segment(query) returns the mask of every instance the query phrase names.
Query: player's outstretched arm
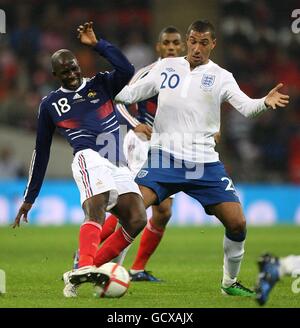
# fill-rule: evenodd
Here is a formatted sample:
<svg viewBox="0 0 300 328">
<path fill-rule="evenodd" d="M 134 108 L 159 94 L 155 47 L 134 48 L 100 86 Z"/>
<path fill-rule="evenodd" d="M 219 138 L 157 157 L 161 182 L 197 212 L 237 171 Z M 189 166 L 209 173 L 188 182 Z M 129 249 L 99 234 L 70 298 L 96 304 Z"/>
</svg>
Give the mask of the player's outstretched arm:
<svg viewBox="0 0 300 328">
<path fill-rule="evenodd" d="M 32 204 L 24 202 L 23 203 L 20 208 L 12 226 L 13 228 L 18 227 L 20 226 L 20 222 L 22 218 L 24 222 L 28 223 L 27 215 L 32 206 Z"/>
<path fill-rule="evenodd" d="M 96 45 L 98 41 L 94 32 L 93 27 L 93 22 L 87 22 L 82 25 L 81 25 L 77 28 L 78 34 L 78 38 L 80 39 L 81 43 L 92 47 Z"/>
<path fill-rule="evenodd" d="M 285 95 L 277 91 L 283 86 L 283 83 L 280 83 L 268 93 L 265 99 L 265 103 L 267 107 L 271 107 L 272 109 L 276 109 L 277 105 L 279 107 L 285 107 L 288 105 L 289 101 L 289 96 L 287 95 Z"/>
</svg>

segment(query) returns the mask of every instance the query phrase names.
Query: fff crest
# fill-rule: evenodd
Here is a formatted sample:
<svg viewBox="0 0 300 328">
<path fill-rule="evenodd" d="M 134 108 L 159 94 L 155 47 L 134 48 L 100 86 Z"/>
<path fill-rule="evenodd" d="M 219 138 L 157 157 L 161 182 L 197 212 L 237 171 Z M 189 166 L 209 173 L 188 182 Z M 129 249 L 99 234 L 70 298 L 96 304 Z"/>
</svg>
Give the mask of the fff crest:
<svg viewBox="0 0 300 328">
<path fill-rule="evenodd" d="M 201 84 L 203 88 L 209 88 L 213 86 L 215 79 L 215 75 L 208 74 L 204 74 L 201 81 Z"/>
<path fill-rule="evenodd" d="M 94 90 L 89 90 L 88 95 L 86 95 L 90 98 L 94 98 L 97 94 Z"/>
</svg>

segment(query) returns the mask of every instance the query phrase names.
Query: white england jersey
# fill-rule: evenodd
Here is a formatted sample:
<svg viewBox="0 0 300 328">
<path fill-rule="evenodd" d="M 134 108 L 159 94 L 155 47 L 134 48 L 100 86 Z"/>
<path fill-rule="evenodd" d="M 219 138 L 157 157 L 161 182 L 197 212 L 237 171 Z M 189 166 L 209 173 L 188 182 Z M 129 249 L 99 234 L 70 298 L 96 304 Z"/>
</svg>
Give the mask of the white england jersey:
<svg viewBox="0 0 300 328">
<path fill-rule="evenodd" d="M 146 99 L 158 94 L 158 106 L 154 122 L 153 133 L 151 140 L 151 147 L 158 148 L 173 154 L 177 158 L 189 161 L 201 163 L 215 162 L 219 160 L 218 154 L 215 150 L 214 134 L 220 130 L 220 107 L 222 102 L 228 102 L 242 114 L 248 117 L 254 116 L 267 109 L 264 103 L 265 98 L 257 99 L 252 99 L 242 92 L 232 74 L 210 60 L 207 64 L 197 66 L 191 71 L 189 62 L 183 57 L 176 58 L 166 58 L 158 62 L 144 78 L 131 85 L 124 87 L 114 100 L 119 102 L 134 103 Z"/>
</svg>

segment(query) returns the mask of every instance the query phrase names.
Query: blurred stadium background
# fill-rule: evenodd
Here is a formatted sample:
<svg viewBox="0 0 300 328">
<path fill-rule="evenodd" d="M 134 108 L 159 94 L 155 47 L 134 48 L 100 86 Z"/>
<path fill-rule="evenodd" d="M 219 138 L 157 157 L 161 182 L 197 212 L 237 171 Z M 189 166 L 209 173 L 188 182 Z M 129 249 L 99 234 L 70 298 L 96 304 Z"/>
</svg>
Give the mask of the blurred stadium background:
<svg viewBox="0 0 300 328">
<path fill-rule="evenodd" d="M 91 76 L 99 70 L 109 69 L 106 63 L 80 44 L 76 38 L 76 28 L 81 23 L 90 20 L 94 21 L 96 33 L 120 46 L 137 69 L 155 61 L 154 47 L 158 32 L 167 25 L 175 25 L 184 33 L 191 22 L 199 18 L 208 18 L 217 28 L 218 45 L 212 56 L 213 60 L 233 73 L 240 86 L 250 97 L 263 97 L 268 90 L 281 81 L 285 84 L 284 91 L 289 93 L 291 101 L 287 109 L 269 112 L 256 119 L 246 119 L 226 105 L 222 113 L 222 141 L 218 146 L 223 160 L 239 191 L 249 223 L 265 225 L 277 223 L 300 223 L 300 33 L 293 33 L 291 27 L 293 20 L 291 16 L 293 10 L 299 7 L 299 1 L 287 0 L 283 2 L 267 0 L 211 0 L 207 1 L 193 0 L 114 0 L 30 1 L 18 1 L 0 0 L 0 8 L 6 12 L 6 34 L 0 34 L 0 225 L 6 225 L 12 222 L 21 201 L 35 139 L 36 116 L 40 99 L 58 86 L 51 75 L 50 56 L 58 48 L 69 48 L 76 53 L 86 76 Z M 45 183 L 39 198 L 30 214 L 30 222 L 34 224 L 49 224 L 82 223 L 82 214 L 79 202 L 79 194 L 72 179 L 70 166 L 72 159 L 71 147 L 56 134 L 53 145 Z M 181 225 L 217 224 L 216 220 L 207 216 L 199 205 L 184 195 L 180 194 L 176 197 L 171 224 Z"/>
</svg>

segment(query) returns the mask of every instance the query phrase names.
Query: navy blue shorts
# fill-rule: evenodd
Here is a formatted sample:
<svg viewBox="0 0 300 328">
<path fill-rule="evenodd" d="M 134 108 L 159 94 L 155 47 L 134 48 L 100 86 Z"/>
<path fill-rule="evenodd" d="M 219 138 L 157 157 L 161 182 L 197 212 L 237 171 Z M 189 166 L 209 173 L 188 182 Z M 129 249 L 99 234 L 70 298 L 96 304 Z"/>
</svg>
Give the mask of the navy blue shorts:
<svg viewBox="0 0 300 328">
<path fill-rule="evenodd" d="M 153 190 L 156 194 L 158 198 L 158 204 L 168 197 L 181 191 L 199 201 L 205 210 L 208 205 L 213 205 L 225 202 L 240 202 L 231 179 L 226 172 L 223 164 L 220 161 L 211 163 L 199 164 L 184 161 L 176 159 L 170 154 L 157 149 L 156 151 L 152 149 L 149 153 L 148 159 L 144 166 L 139 172 L 135 178 L 135 182 L 140 185 L 145 186 Z"/>
</svg>

